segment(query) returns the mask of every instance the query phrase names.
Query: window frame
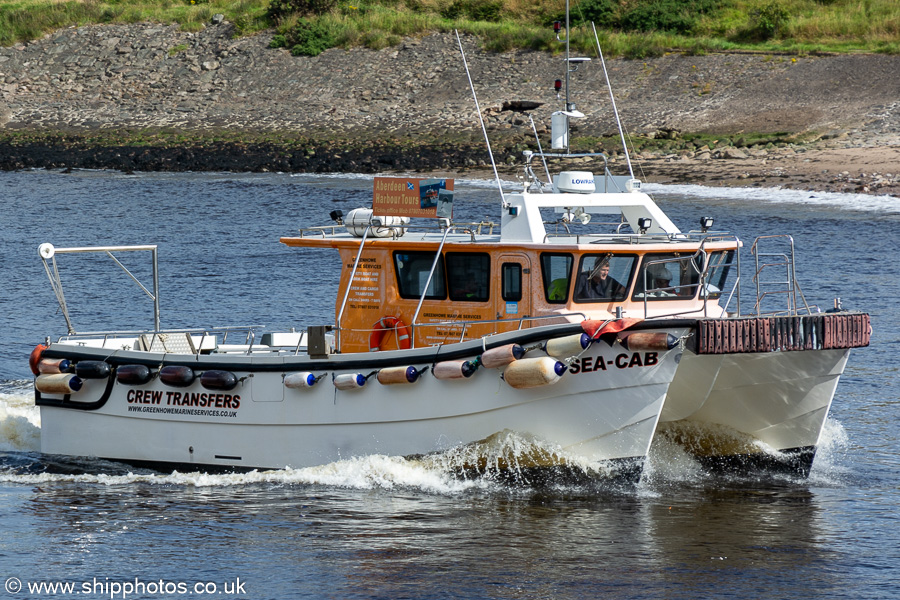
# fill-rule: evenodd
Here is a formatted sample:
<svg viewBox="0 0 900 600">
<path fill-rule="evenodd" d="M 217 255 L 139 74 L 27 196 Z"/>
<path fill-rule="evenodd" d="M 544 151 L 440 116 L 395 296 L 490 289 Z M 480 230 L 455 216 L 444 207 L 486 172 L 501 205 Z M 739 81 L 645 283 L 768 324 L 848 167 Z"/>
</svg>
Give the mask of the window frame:
<svg viewBox="0 0 900 600">
<path fill-rule="evenodd" d="M 491 255 L 486 252 L 444 252 L 443 259 L 447 284 L 446 288 L 447 296 L 452 302 L 490 302 L 491 262 Z M 476 259 L 482 259 L 484 268 L 483 281 L 477 283 L 478 295 L 467 297 L 459 295 L 469 293 L 455 288 L 456 277 L 454 272 L 458 266 L 450 264 L 457 259 Z M 466 271 L 470 270 L 470 265 L 460 266 Z"/>
<path fill-rule="evenodd" d="M 578 262 L 579 268 L 575 270 L 575 283 L 582 272 L 581 267 L 586 259 L 593 257 L 599 257 L 606 256 L 611 260 L 617 258 L 632 258 L 632 263 L 626 281 L 617 280 L 624 288 L 624 293 L 621 297 L 603 298 L 587 298 L 579 299 L 575 297 L 575 289 L 576 285 L 572 285 L 573 302 L 581 304 L 620 302 L 624 302 L 628 300 L 630 291 L 634 282 L 634 278 L 638 268 L 641 263 L 641 257 L 638 253 L 621 254 L 606 252 L 588 252 L 581 255 Z"/>
<path fill-rule="evenodd" d="M 572 287 L 571 277 L 574 264 L 574 256 L 572 253 L 558 252 L 542 252 L 539 257 L 541 269 L 542 289 L 543 287 L 545 301 L 550 304 L 567 304 Z M 546 261 L 557 257 L 568 258 L 567 272 L 565 278 L 567 283 L 564 298 L 561 300 L 550 300 L 550 288 L 553 283 L 561 278 L 557 278 L 548 280 L 549 272 Z"/>
<path fill-rule="evenodd" d="M 523 283 L 523 268 L 521 263 L 517 262 L 505 262 L 501 264 L 501 299 L 506 302 L 519 302 L 524 298 Z M 518 287 L 517 294 L 508 295 L 507 286 L 507 271 L 517 271 L 517 281 Z"/>
<path fill-rule="evenodd" d="M 416 259 L 409 259 L 411 264 L 421 258 L 427 258 L 427 269 L 416 271 L 420 273 L 429 273 L 435 259 L 436 251 L 411 250 L 395 250 L 392 254 L 393 264 L 398 293 L 401 298 L 410 300 L 422 298 L 422 292 L 410 293 L 409 286 L 405 284 L 401 276 L 405 269 L 401 269 L 398 256 L 414 256 Z M 444 255 L 440 254 L 432 282 L 436 293 L 432 295 L 425 295 L 424 300 L 445 300 L 447 296 L 446 271 L 444 263 Z"/>
<path fill-rule="evenodd" d="M 706 284 L 718 288 L 718 291 L 712 292 L 707 289 L 702 290 L 704 299 L 717 299 L 721 297 L 724 292 L 726 283 L 732 267 L 737 267 L 735 257 L 737 250 L 733 249 L 718 250 L 707 253 L 705 270 L 707 274 Z M 710 272 L 717 272 L 714 278 L 709 276 Z M 716 264 L 712 264 L 714 260 L 718 260 Z"/>
<path fill-rule="evenodd" d="M 642 255 L 639 263 L 633 288 L 631 294 L 631 300 L 639 302 L 678 301 L 683 301 L 696 299 L 700 289 L 700 272 L 693 271 L 694 280 L 669 286 L 673 288 L 686 287 L 692 290 L 691 295 L 681 294 L 673 294 L 669 296 L 653 296 L 647 295 L 643 287 L 644 283 L 644 274 L 647 262 L 672 259 L 669 263 L 658 263 L 663 265 L 681 263 L 690 260 L 694 254 L 677 252 L 653 252 Z"/>
</svg>

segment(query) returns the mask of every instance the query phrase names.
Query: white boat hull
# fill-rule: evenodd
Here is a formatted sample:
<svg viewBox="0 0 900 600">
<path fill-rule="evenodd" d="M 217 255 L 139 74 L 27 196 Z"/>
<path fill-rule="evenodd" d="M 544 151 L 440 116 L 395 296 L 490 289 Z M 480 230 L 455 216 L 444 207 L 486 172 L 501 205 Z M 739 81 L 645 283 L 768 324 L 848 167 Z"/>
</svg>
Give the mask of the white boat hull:
<svg viewBox="0 0 900 600">
<path fill-rule="evenodd" d="M 482 368 L 468 379 L 440 380 L 426 372 L 414 384 L 382 386 L 373 376 L 360 389 L 342 390 L 333 385 L 332 377 L 343 373 L 375 371 L 378 367 L 321 369 L 315 360 L 297 361 L 301 357 L 202 356 L 180 358 L 200 373 L 208 363 L 218 369 L 229 368 L 242 381 L 232 392 L 209 392 L 196 381 L 188 388 L 167 387 L 157 378 L 144 385 L 133 386 L 93 379 L 64 403 L 61 396 L 40 397 L 43 453 L 91 456 L 135 462 L 224 467 L 257 468 L 308 467 L 353 457 L 376 454 L 406 456 L 444 450 L 483 439 L 502 431 L 513 431 L 542 442 L 568 460 L 597 470 L 622 461 L 642 461 L 648 452 L 668 388 L 675 374 L 680 349 L 660 352 L 629 352 L 616 343 L 596 342 L 556 384 L 515 390 L 501 378 L 503 370 Z M 434 349 L 331 357 L 331 363 L 402 359 L 421 370 L 432 365 Z M 173 355 L 101 350 L 103 359 L 123 364 L 139 360 L 162 364 Z M 312 388 L 294 389 L 283 386 L 284 374 L 304 370 L 327 375 Z M 109 389 L 107 401 L 93 410 L 79 410 L 77 406 L 98 402 Z M 92 350 L 72 348 L 75 358 L 87 359 Z M 58 344 L 52 347 L 57 354 L 67 354 L 66 346 Z M 532 350 L 527 356 L 544 355 L 542 350 Z M 449 353 L 455 346 L 445 346 L 440 352 Z M 685 330 L 666 329 L 677 336 Z"/>
<path fill-rule="evenodd" d="M 817 445 L 840 378 L 849 357 L 849 348 L 805 351 L 703 355 L 685 353 L 669 391 L 660 419 L 660 431 L 674 432 L 700 456 L 722 456 L 759 453 L 764 448 L 787 453 L 803 452 L 812 453 Z M 764 443 L 763 447 L 753 444 L 758 441 Z"/>
</svg>

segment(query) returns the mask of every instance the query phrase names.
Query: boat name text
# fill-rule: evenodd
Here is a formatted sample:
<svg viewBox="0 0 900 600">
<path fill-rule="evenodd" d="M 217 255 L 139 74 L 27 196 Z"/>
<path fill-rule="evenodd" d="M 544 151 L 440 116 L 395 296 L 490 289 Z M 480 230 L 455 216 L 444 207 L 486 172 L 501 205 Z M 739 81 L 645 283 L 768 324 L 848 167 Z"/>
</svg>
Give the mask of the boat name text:
<svg viewBox="0 0 900 600">
<path fill-rule="evenodd" d="M 240 405 L 240 396 L 231 394 L 186 392 L 147 390 L 136 390 L 132 389 L 127 392 L 127 403 L 134 403 L 161 405 L 165 397 L 165 405 L 172 406 L 207 407 L 238 409 Z"/>
<path fill-rule="evenodd" d="M 621 369 L 636 367 L 654 366 L 658 364 L 659 360 L 657 352 L 632 353 L 631 355 L 624 353 L 617 355 L 614 359 L 606 360 L 602 356 L 594 357 L 588 356 L 580 358 L 572 362 L 569 367 L 569 371 L 574 374 L 590 372 L 601 370 L 607 371 L 609 366 Z"/>
</svg>

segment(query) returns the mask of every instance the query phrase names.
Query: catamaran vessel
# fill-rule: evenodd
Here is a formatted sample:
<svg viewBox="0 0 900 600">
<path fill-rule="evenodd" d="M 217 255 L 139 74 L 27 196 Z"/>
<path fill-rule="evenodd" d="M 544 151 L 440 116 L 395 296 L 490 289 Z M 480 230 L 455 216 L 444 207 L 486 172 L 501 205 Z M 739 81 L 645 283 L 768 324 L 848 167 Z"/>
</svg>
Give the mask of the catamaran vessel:
<svg viewBox="0 0 900 600">
<path fill-rule="evenodd" d="M 288 247 L 338 251 L 342 262 L 333 323 L 286 332 L 237 332 L 226 328 L 162 329 L 159 320 L 156 246 L 60 248 L 44 243 L 38 250 L 67 322 L 68 332 L 38 345 L 31 355 L 36 405 L 41 408 L 41 450 L 51 454 L 92 456 L 166 468 L 223 469 L 306 467 L 364 455 L 416 456 L 476 444 L 510 431 L 553 451 L 529 457 L 531 468 L 568 466 L 636 481 L 655 435 L 667 435 L 703 461 L 729 468 L 739 464 L 776 466 L 807 474 L 850 349 L 869 344 L 869 315 L 836 308 L 823 312 L 807 302 L 796 279 L 793 239 L 780 235 L 760 237 L 747 248 L 735 235 L 714 231 L 712 219 L 703 218 L 696 230 L 681 231 L 632 177 L 565 169 L 551 180 L 546 163 L 579 156 L 568 152 L 569 120 L 583 117 L 569 101 L 553 114 L 551 150 L 526 151 L 523 182 L 512 192 L 499 187 L 499 224 L 453 221 L 453 179 L 375 177 L 372 206 L 332 214 L 329 224 L 304 228 L 279 240 Z M 56 261 L 60 255 L 89 252 L 115 253 L 149 251 L 153 257 L 155 321 L 148 330 L 78 333 L 69 318 Z M 534 174 L 533 161 L 544 161 L 547 181 Z M 566 75 L 584 59 L 571 59 L 566 53 Z M 744 312 L 742 289 L 754 305 Z"/>
</svg>

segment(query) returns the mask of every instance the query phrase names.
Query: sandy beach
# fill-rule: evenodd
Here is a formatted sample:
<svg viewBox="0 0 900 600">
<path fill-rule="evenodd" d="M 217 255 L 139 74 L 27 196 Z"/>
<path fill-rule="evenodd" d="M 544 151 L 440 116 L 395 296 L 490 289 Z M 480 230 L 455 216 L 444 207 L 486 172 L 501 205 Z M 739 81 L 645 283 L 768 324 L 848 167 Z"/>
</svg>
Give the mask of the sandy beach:
<svg viewBox="0 0 900 600">
<path fill-rule="evenodd" d="M 816 191 L 847 192 L 897 196 L 900 204 L 900 145 L 890 146 L 825 148 L 813 146 L 769 151 L 765 156 L 749 156 L 743 159 L 730 159 L 702 160 L 687 157 L 647 158 L 636 161 L 642 166 L 646 181 L 660 183 L 691 183 L 714 186 L 771 187 Z"/>
</svg>

